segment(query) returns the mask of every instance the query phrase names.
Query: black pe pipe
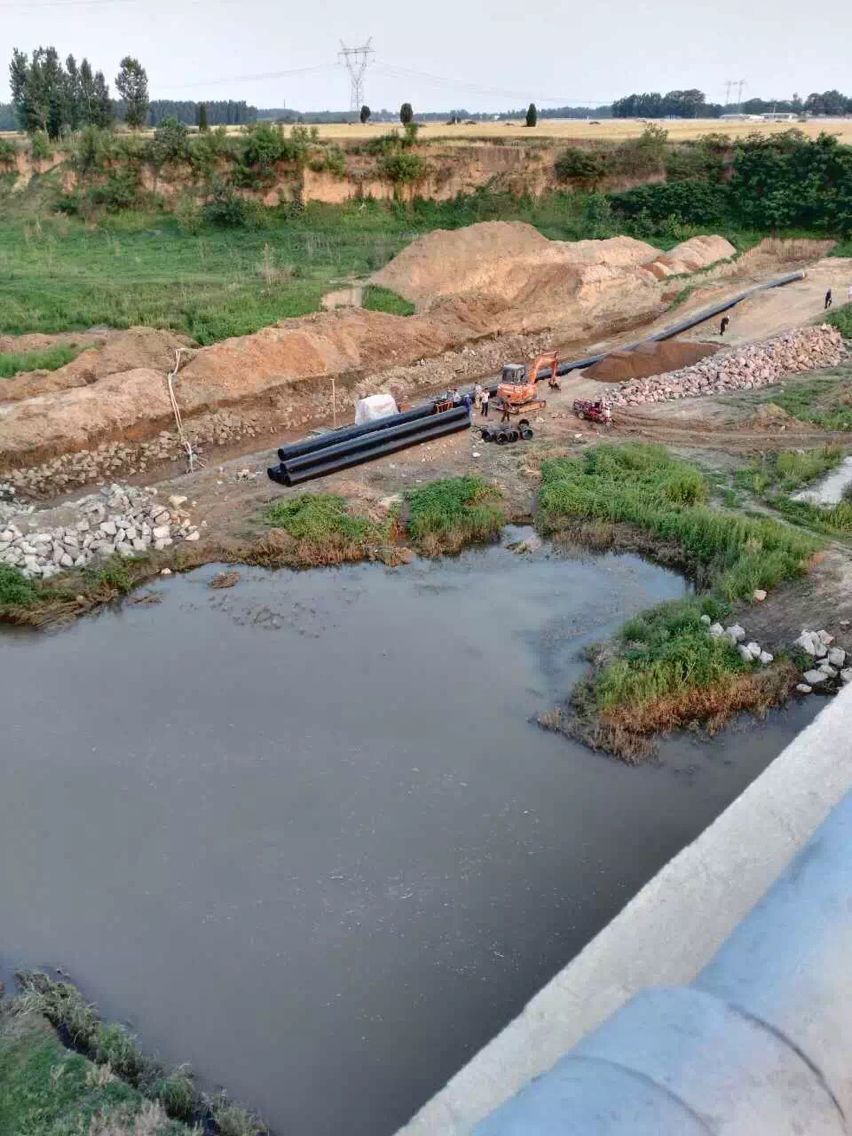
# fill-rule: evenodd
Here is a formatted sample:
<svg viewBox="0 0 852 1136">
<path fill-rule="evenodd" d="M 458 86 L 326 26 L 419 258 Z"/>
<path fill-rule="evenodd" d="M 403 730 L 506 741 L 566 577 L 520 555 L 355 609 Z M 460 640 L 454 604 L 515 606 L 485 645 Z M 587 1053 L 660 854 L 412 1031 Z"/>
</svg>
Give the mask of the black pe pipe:
<svg viewBox="0 0 852 1136">
<path fill-rule="evenodd" d="M 411 446 L 427 442 L 450 433 L 469 428 L 470 418 L 466 413 L 461 416 L 447 414 L 428 419 L 421 430 L 415 433 L 384 440 L 378 435 L 370 449 L 351 450 L 326 461 L 321 461 L 291 473 L 286 471 L 283 465 L 270 468 L 267 473 L 271 479 L 281 484 L 294 485 L 372 460 Z"/>
<path fill-rule="evenodd" d="M 278 455 L 282 461 L 288 461 L 293 458 L 322 449 L 329 445 L 355 438 L 395 425 L 418 420 L 434 413 L 433 404 L 429 403 L 361 425 L 342 428 L 279 448 Z"/>
<path fill-rule="evenodd" d="M 282 465 L 287 473 L 294 473 L 315 464 L 319 461 L 326 461 L 349 452 L 356 452 L 370 448 L 378 440 L 385 441 L 419 432 L 434 419 L 441 420 L 469 417 L 467 409 L 463 406 L 413 421 L 409 421 L 398 425 L 386 425 L 384 429 L 331 444 L 327 444 L 324 448 L 283 461 Z M 382 420 L 387 423 L 388 419 Z"/>
<path fill-rule="evenodd" d="M 615 349 L 620 352 L 629 352 L 647 343 L 664 341 L 694 327 L 735 306 L 752 295 L 763 291 L 780 287 L 805 278 L 805 272 L 797 271 L 751 287 L 709 308 L 703 310 L 678 323 L 634 343 Z M 564 362 L 557 367 L 557 375 L 563 375 L 577 369 L 583 369 L 593 365 L 614 352 L 609 351 L 582 359 Z M 540 374 L 540 378 L 545 379 L 550 377 L 550 367 Z"/>
</svg>

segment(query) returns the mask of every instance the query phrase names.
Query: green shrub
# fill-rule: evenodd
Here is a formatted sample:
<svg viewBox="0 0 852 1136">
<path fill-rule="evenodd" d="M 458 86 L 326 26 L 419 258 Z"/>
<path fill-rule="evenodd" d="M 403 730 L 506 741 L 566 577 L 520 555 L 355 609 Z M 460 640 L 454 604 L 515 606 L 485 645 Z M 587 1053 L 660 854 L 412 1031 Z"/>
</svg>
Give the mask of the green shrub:
<svg viewBox="0 0 852 1136">
<path fill-rule="evenodd" d="M 14 143 L 8 139 L 0 138 L 0 166 L 5 167 L 9 167 L 15 164 L 17 152 L 17 148 Z"/>
<path fill-rule="evenodd" d="M 211 197 L 202 208 L 203 219 L 215 227 L 232 229 L 256 226 L 259 222 L 258 208 L 254 203 L 245 199 L 235 190 L 228 186 L 220 184 L 215 188 Z"/>
<path fill-rule="evenodd" d="M 382 158 L 379 168 L 381 176 L 395 184 L 404 184 L 416 182 L 422 177 L 425 171 L 425 163 L 421 157 L 413 153 L 402 151 L 388 154 Z"/>
<path fill-rule="evenodd" d="M 163 120 L 154 131 L 154 136 L 150 143 L 148 152 L 150 160 L 157 166 L 161 166 L 170 163 L 174 164 L 188 162 L 191 158 L 188 126 L 173 117 L 168 117 Z"/>
<path fill-rule="evenodd" d="M 496 539 L 505 523 L 505 516 L 498 491 L 479 477 L 467 476 L 437 480 L 427 485 L 407 491 L 405 495 L 407 506 L 407 531 L 414 542 L 428 554 L 446 551 L 455 552 L 468 543 Z"/>
<path fill-rule="evenodd" d="M 104 208 L 107 212 L 116 213 L 126 211 L 139 202 L 139 183 L 138 172 L 131 167 L 125 167 L 110 170 L 104 182 L 93 186 L 88 192 L 89 199 L 94 206 Z"/>
<path fill-rule="evenodd" d="M 78 135 L 72 154 L 72 162 L 77 171 L 84 177 L 89 174 L 102 169 L 109 154 L 111 142 L 110 133 L 95 126 L 85 126 Z"/>
<path fill-rule="evenodd" d="M 261 1136 L 266 1130 L 258 1118 L 247 1110 L 230 1102 L 222 1095 L 214 1101 L 211 1109 L 216 1125 L 219 1136 Z"/>
<path fill-rule="evenodd" d="M 161 1101 L 165 1110 L 170 1117 L 185 1121 L 191 1121 L 199 1106 L 199 1096 L 195 1088 L 191 1071 L 188 1066 L 181 1066 L 153 1082 L 149 1095 L 153 1098 Z"/>
<path fill-rule="evenodd" d="M 26 607 L 34 603 L 38 595 L 37 589 L 34 583 L 23 575 L 18 569 L 10 565 L 0 563 L 0 607 Z"/>
<path fill-rule="evenodd" d="M 561 182 L 570 182 L 594 191 L 597 184 L 608 174 L 609 166 L 606 155 L 597 151 L 583 149 L 576 147 L 568 147 L 557 157 L 554 167 L 557 180 Z"/>
<path fill-rule="evenodd" d="M 133 589 L 134 583 L 128 563 L 122 556 L 116 553 L 111 556 L 99 567 L 89 566 L 84 571 L 84 577 L 88 586 L 93 589 L 102 586 L 106 586 L 117 591 L 120 595 L 126 595 Z"/>
<path fill-rule="evenodd" d="M 43 131 L 37 131 L 30 137 L 30 146 L 31 156 L 34 161 L 48 160 L 52 158 L 53 154 L 53 148 L 47 134 Z"/>
<path fill-rule="evenodd" d="M 138 1047 L 135 1040 L 122 1026 L 115 1024 L 107 1024 L 100 1022 L 96 1027 L 91 1046 L 96 1061 L 102 1064 L 108 1064 L 115 1073 L 136 1086 L 148 1068 L 148 1062 Z"/>
<path fill-rule="evenodd" d="M 714 620 L 722 618 L 727 608 L 709 598 L 674 601 L 657 606 L 627 622 L 620 633 L 620 654 L 616 660 L 601 670 L 594 683 L 594 695 L 598 709 L 604 710 L 623 705 L 640 705 L 655 699 L 674 695 L 697 686 L 708 686 L 729 675 L 747 669 L 738 652 L 727 637 L 716 639 L 708 635 L 700 616 L 707 614 Z"/>
<path fill-rule="evenodd" d="M 286 531 L 297 540 L 304 541 L 321 542 L 333 537 L 342 537 L 355 542 L 364 540 L 371 532 L 373 526 L 367 518 L 353 516 L 348 512 L 345 500 L 337 495 L 305 493 L 294 499 L 277 501 L 266 510 L 266 518 L 269 523 Z"/>
</svg>

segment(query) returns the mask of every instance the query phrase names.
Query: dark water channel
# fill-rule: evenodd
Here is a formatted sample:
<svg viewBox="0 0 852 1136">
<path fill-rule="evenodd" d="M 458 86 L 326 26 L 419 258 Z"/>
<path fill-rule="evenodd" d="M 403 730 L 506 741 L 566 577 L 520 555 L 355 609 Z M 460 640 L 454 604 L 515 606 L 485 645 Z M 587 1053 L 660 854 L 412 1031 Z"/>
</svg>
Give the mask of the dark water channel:
<svg viewBox="0 0 852 1136">
<path fill-rule="evenodd" d="M 731 731 L 710 746 L 683 737 L 664 745 L 660 764 L 631 769 L 536 729 L 528 719 L 558 701 L 584 668 L 578 652 L 641 607 L 684 593 L 682 579 L 631 556 L 526 557 L 496 547 L 447 562 L 389 570 L 369 565 L 300 575 L 246 570 L 234 591 L 209 590 L 213 567 L 157 585 L 162 604 L 123 607 L 49 636 L 7 635 L 0 638 L 0 961 L 6 969 L 22 964 L 62 966 L 108 1016 L 128 1021 L 147 1047 L 171 1062 L 190 1061 L 208 1086 L 224 1082 L 233 1096 L 259 1109 L 281 1136 L 389 1136 L 628 900 L 647 878 L 719 813 L 814 714 L 817 706 L 794 706 L 763 727 Z"/>
</svg>

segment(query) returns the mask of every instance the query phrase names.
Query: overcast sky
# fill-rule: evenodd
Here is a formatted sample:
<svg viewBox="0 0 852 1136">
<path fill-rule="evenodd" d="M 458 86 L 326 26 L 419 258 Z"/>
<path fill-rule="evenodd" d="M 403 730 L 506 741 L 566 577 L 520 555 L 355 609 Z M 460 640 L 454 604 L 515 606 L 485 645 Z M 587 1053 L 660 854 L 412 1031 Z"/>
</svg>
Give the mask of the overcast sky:
<svg viewBox="0 0 852 1136">
<path fill-rule="evenodd" d="M 724 101 L 725 81 L 745 79 L 744 96 L 787 97 L 835 87 L 852 94 L 852 6 L 846 3 L 827 5 L 780 0 L 765 5 L 744 0 L 655 0 L 591 0 L 582 4 L 553 0 L 490 0 L 479 4 L 449 0 L 409 3 L 404 0 L 312 0 L 295 4 L 284 0 L 0 0 L 0 41 L 6 61 L 14 45 L 28 51 L 40 44 L 54 44 L 62 55 L 85 56 L 113 82 L 121 56 L 135 54 L 148 70 L 152 97 L 205 99 L 242 98 L 257 105 L 317 109 L 346 109 L 349 103 L 349 79 L 337 60 L 340 39 L 354 46 L 372 36 L 375 52 L 366 75 L 365 100 L 375 110 L 409 100 L 416 109 L 501 109 L 528 103 L 603 103 L 628 92 L 700 87 L 711 101 Z"/>
</svg>

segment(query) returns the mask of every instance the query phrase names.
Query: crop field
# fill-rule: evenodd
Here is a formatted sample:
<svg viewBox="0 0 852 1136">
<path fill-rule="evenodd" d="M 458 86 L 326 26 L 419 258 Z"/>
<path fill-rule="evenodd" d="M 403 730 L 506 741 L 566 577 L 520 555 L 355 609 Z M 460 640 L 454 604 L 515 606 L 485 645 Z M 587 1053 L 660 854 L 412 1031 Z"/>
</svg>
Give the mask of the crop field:
<svg viewBox="0 0 852 1136">
<path fill-rule="evenodd" d="M 418 136 L 421 141 L 475 142 L 484 141 L 497 143 L 517 139 L 527 141 L 552 139 L 563 143 L 590 140 L 618 142 L 640 137 L 648 122 L 641 119 L 540 119 L 535 129 L 527 129 L 521 119 L 451 125 L 438 122 L 422 123 Z M 671 142 L 693 140 L 709 133 L 719 133 L 736 140 L 755 133 L 769 135 L 780 134 L 794 127 L 812 139 L 824 132 L 834 135 L 843 143 L 852 143 L 852 117 L 839 118 L 817 118 L 804 122 L 782 123 L 736 122 L 708 119 L 654 120 L 668 132 Z M 321 123 L 317 127 L 321 141 L 361 141 L 379 136 L 398 124 L 383 122 L 359 123 Z M 20 135 L 9 132 L 0 132 L 0 137 L 23 141 Z M 239 134 L 242 127 L 227 127 L 227 133 Z M 138 132 L 144 137 L 154 135 L 152 130 Z"/>
<path fill-rule="evenodd" d="M 485 141 L 553 139 L 561 141 L 595 140 L 617 142 L 639 137 L 647 125 L 645 119 L 605 119 L 593 124 L 591 120 L 539 118 L 538 125 L 532 129 L 526 128 L 521 121 L 478 122 L 472 125 L 448 125 L 430 122 L 422 125 L 418 136 L 420 140 Z M 823 132 L 835 135 L 843 142 L 852 142 L 852 117 L 835 119 L 821 118 L 802 123 L 723 122 L 717 119 L 665 120 L 658 122 L 668 133 L 671 142 L 686 141 L 713 132 L 736 138 L 743 138 L 754 133 L 770 135 L 782 133 L 794 127 L 813 139 Z M 376 136 L 387 131 L 393 124 L 384 123 L 354 124 L 337 123 L 318 126 L 320 138 L 339 141 L 347 139 L 359 140 Z"/>
</svg>

